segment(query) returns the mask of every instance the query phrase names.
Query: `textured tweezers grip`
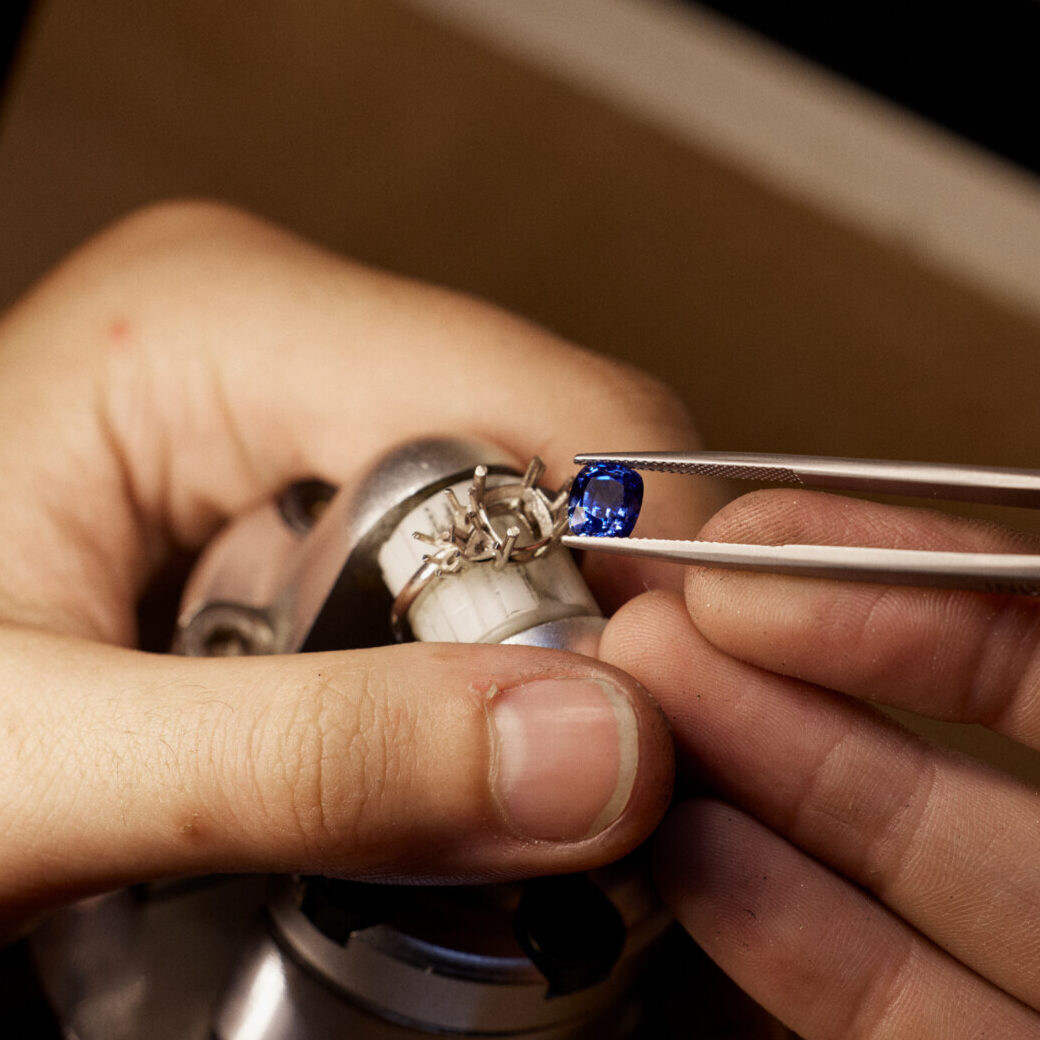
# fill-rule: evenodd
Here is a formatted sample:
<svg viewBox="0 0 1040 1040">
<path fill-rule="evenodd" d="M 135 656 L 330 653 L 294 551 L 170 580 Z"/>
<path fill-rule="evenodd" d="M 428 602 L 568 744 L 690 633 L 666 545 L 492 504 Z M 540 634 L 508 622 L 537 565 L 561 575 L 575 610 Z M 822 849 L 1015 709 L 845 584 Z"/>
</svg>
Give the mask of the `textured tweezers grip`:
<svg viewBox="0 0 1040 1040">
<path fill-rule="evenodd" d="M 826 490 L 853 490 L 1036 508 L 1040 508 L 1040 471 L 949 464 L 744 453 L 701 452 L 677 453 L 614 452 L 610 453 L 586 453 L 575 456 L 575 463 L 581 465 L 596 462 L 616 462 L 635 470 L 765 481 Z"/>
<path fill-rule="evenodd" d="M 723 464 L 711 462 L 651 460 L 645 461 L 611 457 L 607 461 L 618 462 L 631 468 L 649 472 L 657 472 L 712 477 L 737 480 L 760 481 L 804 486 L 804 482 L 793 470 L 782 468 L 769 468 L 764 466 Z M 580 462 L 582 457 L 578 456 L 575 461 Z"/>
<path fill-rule="evenodd" d="M 574 456 L 575 464 L 582 465 L 598 461 L 615 462 L 634 470 L 755 481 L 764 481 L 804 486 L 801 477 L 793 470 L 779 463 L 773 464 L 770 457 L 739 453 L 694 452 L 690 453 L 587 453 Z"/>
</svg>

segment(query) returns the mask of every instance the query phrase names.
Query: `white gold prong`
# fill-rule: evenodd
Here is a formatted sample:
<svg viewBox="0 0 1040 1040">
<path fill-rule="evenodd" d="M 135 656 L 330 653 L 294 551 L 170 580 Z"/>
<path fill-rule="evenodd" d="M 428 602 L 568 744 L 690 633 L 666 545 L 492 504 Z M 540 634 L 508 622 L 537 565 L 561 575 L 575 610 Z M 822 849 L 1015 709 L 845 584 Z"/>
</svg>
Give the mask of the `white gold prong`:
<svg viewBox="0 0 1040 1040">
<path fill-rule="evenodd" d="M 553 526 L 551 537 L 554 541 L 559 538 L 569 529 L 569 519 L 566 514 L 557 518 Z"/>
<path fill-rule="evenodd" d="M 536 454 L 531 460 L 528 466 L 521 483 L 524 489 L 529 489 L 535 486 L 545 470 L 545 465 L 541 459 Z"/>
<path fill-rule="evenodd" d="M 557 493 L 550 503 L 550 510 L 554 515 L 564 508 L 569 502 L 571 487 L 572 482 L 568 481 Z"/>
<path fill-rule="evenodd" d="M 496 553 L 494 568 L 501 571 L 509 561 L 521 533 L 520 528 L 516 526 L 512 526 L 507 529 L 506 538 Z"/>
</svg>

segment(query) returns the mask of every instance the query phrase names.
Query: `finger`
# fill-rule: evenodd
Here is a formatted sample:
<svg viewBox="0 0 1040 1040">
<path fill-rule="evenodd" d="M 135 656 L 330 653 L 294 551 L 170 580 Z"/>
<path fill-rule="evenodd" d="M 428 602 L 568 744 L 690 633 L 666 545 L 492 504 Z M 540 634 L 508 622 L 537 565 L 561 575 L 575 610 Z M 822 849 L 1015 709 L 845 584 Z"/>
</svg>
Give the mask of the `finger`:
<svg viewBox="0 0 1040 1040">
<path fill-rule="evenodd" d="M 631 679 L 586 658 L 530 648 L 416 644 L 370 651 L 214 660 L 158 657 L 40 633 L 0 629 L 5 674 L 0 705 L 0 815 L 5 821 L 4 855 L 0 867 L 0 907 L 24 915 L 83 894 L 157 876 L 214 872 L 301 872 L 399 879 L 489 880 L 583 869 L 616 859 L 644 838 L 662 814 L 670 792 L 671 746 L 657 707 Z"/>
<path fill-rule="evenodd" d="M 699 635 L 679 600 L 658 593 L 632 602 L 611 621 L 603 641 L 603 658 L 634 676 L 658 699 L 673 725 L 682 759 L 710 786 L 808 853 L 863 887 L 957 959 L 1032 1006 L 1040 1007 L 1040 941 L 1034 924 L 1040 911 L 1040 878 L 1033 867 L 1040 855 L 1036 792 L 973 761 L 934 748 L 862 704 L 796 680 L 777 676 L 725 655 Z"/>
<path fill-rule="evenodd" d="M 22 621 L 57 612 L 66 631 L 132 639 L 127 597 L 167 540 L 198 546 L 225 519 L 306 474 L 348 482 L 393 444 L 433 433 L 482 437 L 506 447 L 524 464 L 533 452 L 545 457 L 549 482 L 563 482 L 575 450 L 617 446 L 690 447 L 695 438 L 683 408 L 655 382 L 477 301 L 354 265 L 253 218 L 216 206 L 180 204 L 160 207 L 131 218 L 80 251 L 9 316 L 0 334 L 0 412 L 6 421 L 0 459 L 13 505 L 3 520 L 8 542 L 45 545 L 33 558 L 3 561 L 2 584 Z M 659 534 L 680 516 L 688 534 L 707 512 L 695 484 L 665 485 Z M 626 564 L 607 567 L 606 595 L 677 576 L 674 569 Z M 589 563 L 595 580 L 604 565 Z"/>
<path fill-rule="evenodd" d="M 982 724 L 1040 748 L 1040 604 L 1028 598 L 715 571 L 698 567 L 687 574 L 686 602 L 699 630 L 721 649 L 768 669 L 851 694 L 939 718 Z M 1036 540 L 995 526 L 918 510 L 871 504 L 821 494 L 770 492 L 756 494 L 731 506 L 710 522 L 704 536 L 718 540 L 863 545 L 992 552 L 1038 552 Z"/>
<path fill-rule="evenodd" d="M 655 847 L 656 874 L 661 891 L 684 926 L 713 959 L 753 997 L 806 1040 L 855 1040 L 886 1037 L 912 1037 L 916 1040 L 999 1036 L 1011 1040 L 1035 1036 L 1040 1025 L 1037 1015 L 951 959 L 855 887 L 842 880 L 739 811 L 716 801 L 699 800 L 680 805 L 665 822 Z"/>
</svg>

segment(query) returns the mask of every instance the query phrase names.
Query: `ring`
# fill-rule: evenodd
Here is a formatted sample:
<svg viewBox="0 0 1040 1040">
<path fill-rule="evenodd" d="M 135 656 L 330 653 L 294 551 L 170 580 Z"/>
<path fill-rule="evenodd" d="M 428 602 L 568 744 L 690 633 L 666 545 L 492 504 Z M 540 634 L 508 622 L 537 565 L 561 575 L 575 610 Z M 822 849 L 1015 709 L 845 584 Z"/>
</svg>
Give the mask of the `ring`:
<svg viewBox="0 0 1040 1040">
<path fill-rule="evenodd" d="M 501 570 L 508 564 L 523 564 L 546 555 L 555 547 L 568 525 L 567 508 L 570 480 L 553 498 L 536 484 L 546 468 L 541 458 L 534 456 L 519 482 L 487 487 L 488 468 L 484 465 L 476 466 L 465 504 L 461 502 L 450 487 L 445 492 L 451 506 L 452 520 L 448 528 L 431 536 L 422 532 L 413 532 L 413 537 L 431 547 L 423 562 L 398 593 L 391 608 L 390 623 L 397 642 L 406 640 L 406 616 L 418 598 L 434 581 L 472 565 L 490 563 L 495 570 Z M 519 522 L 510 524 L 502 535 L 491 520 L 512 515 Z M 521 542 L 525 527 L 530 539 Z"/>
</svg>

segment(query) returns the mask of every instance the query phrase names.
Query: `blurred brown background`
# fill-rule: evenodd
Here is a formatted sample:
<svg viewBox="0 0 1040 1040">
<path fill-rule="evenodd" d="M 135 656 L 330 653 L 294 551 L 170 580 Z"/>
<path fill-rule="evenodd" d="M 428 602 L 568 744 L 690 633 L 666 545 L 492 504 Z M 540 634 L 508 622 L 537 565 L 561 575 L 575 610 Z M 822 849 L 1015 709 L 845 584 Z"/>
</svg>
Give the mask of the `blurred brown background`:
<svg viewBox="0 0 1040 1040">
<path fill-rule="evenodd" d="M 780 193 L 755 171 L 623 112 L 608 100 L 464 31 L 433 13 L 396 0 L 255 0 L 237 4 L 41 0 L 8 98 L 0 138 L 0 303 L 9 301 L 72 245 L 127 209 L 154 199 L 196 193 L 237 202 L 356 257 L 488 296 L 592 347 L 633 361 L 667 378 L 686 397 L 712 447 L 1037 465 L 1040 421 L 1033 399 L 1040 382 L 1040 313 L 999 302 L 999 296 L 945 276 L 895 243 L 820 211 L 812 198 Z M 590 18 L 587 47 L 595 47 L 595 18 Z"/>
</svg>

